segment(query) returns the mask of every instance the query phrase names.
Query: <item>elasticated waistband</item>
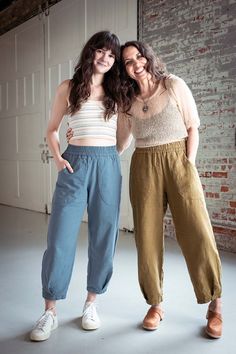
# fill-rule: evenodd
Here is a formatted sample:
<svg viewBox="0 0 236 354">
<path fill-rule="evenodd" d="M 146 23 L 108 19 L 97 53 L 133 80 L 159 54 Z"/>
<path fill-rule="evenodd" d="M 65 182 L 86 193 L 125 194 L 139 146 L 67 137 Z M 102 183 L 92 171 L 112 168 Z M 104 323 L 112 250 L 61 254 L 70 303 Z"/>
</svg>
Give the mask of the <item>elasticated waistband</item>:
<svg viewBox="0 0 236 354">
<path fill-rule="evenodd" d="M 145 147 L 141 148 L 142 147 L 138 147 L 135 149 L 135 153 L 155 153 L 167 151 L 182 150 L 186 148 L 186 140 L 180 140 L 182 141 L 178 141 L 170 143 L 159 145 L 149 147 Z"/>
<path fill-rule="evenodd" d="M 117 152 L 116 146 L 81 146 L 73 145 L 69 144 L 66 149 L 65 152 L 66 153 L 82 155 L 91 155 L 108 156 L 115 155 L 119 154 Z"/>
</svg>

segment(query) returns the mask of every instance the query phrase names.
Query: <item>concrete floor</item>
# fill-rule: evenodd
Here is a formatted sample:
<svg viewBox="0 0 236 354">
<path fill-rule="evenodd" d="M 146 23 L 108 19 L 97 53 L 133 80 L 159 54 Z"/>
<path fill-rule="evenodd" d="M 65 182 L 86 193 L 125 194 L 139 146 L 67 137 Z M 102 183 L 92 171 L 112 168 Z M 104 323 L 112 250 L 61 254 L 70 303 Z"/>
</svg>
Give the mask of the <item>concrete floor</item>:
<svg viewBox="0 0 236 354">
<path fill-rule="evenodd" d="M 59 354 L 147 354 L 151 353 L 170 354 L 236 354 L 236 309 L 234 301 L 236 294 L 236 254 L 221 252 L 221 257 L 223 266 L 224 336 L 218 340 L 212 340 L 206 337 L 204 333 L 206 305 L 197 305 L 183 258 L 175 240 L 166 239 L 165 275 L 164 288 L 165 299 L 163 305 L 165 312 L 165 317 L 157 331 L 151 332 L 142 330 L 141 322 L 148 308 L 143 299 L 137 281 L 136 252 L 132 234 L 121 232 L 115 257 L 114 274 L 107 293 L 99 297 L 99 312 L 102 322 L 102 326 L 99 330 L 92 332 L 83 331 L 80 326 L 81 321 L 80 317 L 86 293 L 87 233 L 87 225 L 82 223 L 75 265 L 67 299 L 58 303 L 59 328 L 53 333 L 48 341 L 37 343 L 30 342 L 28 338 L 29 332 L 35 322 L 42 313 L 43 306 L 40 277 L 42 254 L 45 248 L 48 217 L 42 214 L 15 208 L 0 206 L 0 277 L 1 281 L 0 292 L 1 309 L 0 326 L 0 354 L 50 354 L 54 353 Z"/>
</svg>

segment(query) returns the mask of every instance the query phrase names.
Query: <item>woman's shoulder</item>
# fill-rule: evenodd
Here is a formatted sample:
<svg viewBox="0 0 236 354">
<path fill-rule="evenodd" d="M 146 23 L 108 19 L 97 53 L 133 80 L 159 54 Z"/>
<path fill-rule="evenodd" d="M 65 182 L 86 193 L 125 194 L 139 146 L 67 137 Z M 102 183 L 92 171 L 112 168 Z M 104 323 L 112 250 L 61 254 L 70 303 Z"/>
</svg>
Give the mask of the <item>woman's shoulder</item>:
<svg viewBox="0 0 236 354">
<path fill-rule="evenodd" d="M 65 81 L 61 82 L 57 88 L 56 93 L 59 97 L 64 98 L 65 98 L 67 101 L 70 93 L 70 84 L 71 80 L 69 79 L 67 80 L 63 80 Z"/>
<path fill-rule="evenodd" d="M 69 79 L 62 81 L 57 88 L 57 90 L 61 91 L 62 92 L 68 92 L 70 89 L 70 84 L 71 80 Z"/>
<path fill-rule="evenodd" d="M 181 86 L 186 83 L 185 82 L 182 78 L 181 78 L 178 76 L 173 74 L 169 74 L 165 79 L 165 83 L 168 87 L 173 88 Z"/>
<path fill-rule="evenodd" d="M 166 88 L 175 96 L 182 95 L 188 95 L 190 90 L 186 82 L 181 78 L 173 74 L 169 74 L 165 81 Z"/>
</svg>

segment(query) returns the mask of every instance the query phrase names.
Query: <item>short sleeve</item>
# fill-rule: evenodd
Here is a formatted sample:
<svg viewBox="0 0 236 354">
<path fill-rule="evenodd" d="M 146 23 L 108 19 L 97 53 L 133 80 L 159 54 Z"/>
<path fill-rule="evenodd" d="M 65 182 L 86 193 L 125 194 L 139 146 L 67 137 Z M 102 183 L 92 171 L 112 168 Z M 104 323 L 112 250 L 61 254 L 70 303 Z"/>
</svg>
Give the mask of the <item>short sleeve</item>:
<svg viewBox="0 0 236 354">
<path fill-rule="evenodd" d="M 193 97 L 192 93 L 190 89 L 183 79 L 182 79 L 172 74 L 166 78 L 166 87 L 175 100 L 177 104 L 179 110 L 182 116 L 187 130 L 191 127 L 195 126 L 196 127 L 200 127 L 200 121 L 195 101 Z"/>
</svg>

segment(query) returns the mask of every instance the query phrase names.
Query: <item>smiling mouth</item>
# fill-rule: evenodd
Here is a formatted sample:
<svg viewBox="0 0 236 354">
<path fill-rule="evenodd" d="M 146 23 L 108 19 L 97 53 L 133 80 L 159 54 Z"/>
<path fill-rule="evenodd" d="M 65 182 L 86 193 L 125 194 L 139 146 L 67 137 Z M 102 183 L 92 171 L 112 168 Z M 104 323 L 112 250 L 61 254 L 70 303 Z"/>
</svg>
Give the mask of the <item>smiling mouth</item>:
<svg viewBox="0 0 236 354">
<path fill-rule="evenodd" d="M 96 63 L 105 67 L 107 67 L 107 64 L 106 64 L 102 62 L 98 62 Z"/>
<path fill-rule="evenodd" d="M 142 74 L 144 72 L 145 68 L 140 69 L 142 70 L 136 71 L 135 70 L 135 74 L 138 75 Z"/>
</svg>

